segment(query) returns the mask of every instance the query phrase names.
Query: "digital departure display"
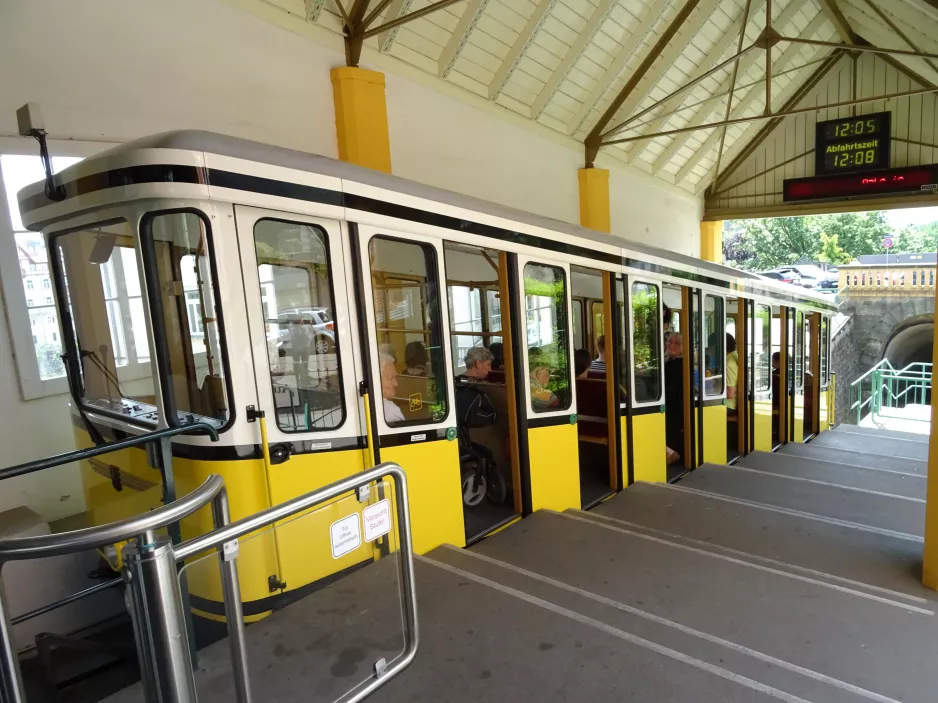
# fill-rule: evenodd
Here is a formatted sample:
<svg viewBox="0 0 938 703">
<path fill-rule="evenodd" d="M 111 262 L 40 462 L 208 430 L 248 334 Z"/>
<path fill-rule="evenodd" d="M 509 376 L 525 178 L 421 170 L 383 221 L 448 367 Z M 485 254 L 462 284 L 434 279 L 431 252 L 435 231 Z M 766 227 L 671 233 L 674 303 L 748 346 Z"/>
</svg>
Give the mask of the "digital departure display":
<svg viewBox="0 0 938 703">
<path fill-rule="evenodd" d="M 874 114 L 816 123 L 816 160 L 815 171 L 817 175 L 833 173 L 856 172 L 888 168 L 890 164 L 890 137 L 891 121 L 889 111 Z"/>
<path fill-rule="evenodd" d="M 783 198 L 785 202 L 799 202 L 815 200 L 829 200 L 887 195 L 904 195 L 938 192 L 938 164 L 931 165 L 874 171 L 857 174 L 840 174 L 785 180 L 783 184 Z"/>
</svg>

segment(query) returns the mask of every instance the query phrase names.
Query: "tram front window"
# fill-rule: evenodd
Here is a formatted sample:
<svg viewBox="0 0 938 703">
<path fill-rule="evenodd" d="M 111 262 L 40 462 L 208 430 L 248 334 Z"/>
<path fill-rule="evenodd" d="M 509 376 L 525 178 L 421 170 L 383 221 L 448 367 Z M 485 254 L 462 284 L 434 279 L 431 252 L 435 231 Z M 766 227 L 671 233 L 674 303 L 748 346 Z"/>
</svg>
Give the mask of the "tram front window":
<svg viewBox="0 0 938 703">
<path fill-rule="evenodd" d="M 142 224 L 144 253 L 152 317 L 161 334 L 159 338 L 161 386 L 168 424 L 184 424 L 190 414 L 225 425 L 230 414 L 219 307 L 215 295 L 215 268 L 211 260 L 206 223 L 201 216 L 192 212 L 171 212 L 148 217 Z"/>
<path fill-rule="evenodd" d="M 154 386 L 150 365 L 149 339 L 142 301 L 142 283 L 137 264 L 137 251 L 131 227 L 123 220 L 94 226 L 54 237 L 52 243 L 61 291 L 67 300 L 68 317 L 63 316 L 64 334 L 71 332 L 80 362 L 78 392 L 83 403 L 90 409 L 107 413 L 117 413 L 131 421 L 155 424 L 157 419 Z M 70 316 L 71 330 L 66 328 Z"/>
<path fill-rule="evenodd" d="M 278 428 L 285 432 L 323 431 L 338 428 L 342 423 L 345 415 L 342 397 L 337 329 L 332 314 L 334 309 L 326 232 L 314 225 L 268 219 L 261 219 L 254 225 L 254 236 L 273 398 Z"/>
<path fill-rule="evenodd" d="M 661 343 L 662 335 L 659 329 L 659 293 L 657 285 L 635 282 L 632 286 L 631 294 L 633 338 L 632 345 L 635 364 L 634 370 L 635 376 L 635 401 L 639 403 L 656 402 L 661 398 L 660 368 L 661 358 Z"/>
</svg>

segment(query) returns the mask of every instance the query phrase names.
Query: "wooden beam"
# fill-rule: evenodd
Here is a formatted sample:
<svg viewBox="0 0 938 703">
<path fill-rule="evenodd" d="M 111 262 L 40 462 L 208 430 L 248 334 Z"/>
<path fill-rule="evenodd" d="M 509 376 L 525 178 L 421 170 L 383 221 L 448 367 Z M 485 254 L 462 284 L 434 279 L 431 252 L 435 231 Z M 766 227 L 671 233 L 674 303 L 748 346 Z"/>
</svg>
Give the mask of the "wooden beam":
<svg viewBox="0 0 938 703">
<path fill-rule="evenodd" d="M 844 43 L 850 45 L 854 45 L 856 36 L 848 21 L 840 9 L 836 0 L 819 0 L 820 5 L 822 10 L 831 22 Z"/>
<path fill-rule="evenodd" d="M 762 127 L 756 135 L 730 162 L 722 174 L 716 174 L 714 181 L 714 190 L 718 189 L 720 180 L 725 180 L 736 171 L 749 156 L 768 138 L 786 117 L 777 117 L 772 119 Z M 780 111 L 785 111 L 795 109 L 800 101 L 804 99 L 820 82 L 840 60 L 843 54 L 840 50 L 835 50 L 824 63 L 817 67 L 805 81 L 785 102 Z"/>
<path fill-rule="evenodd" d="M 731 27 L 725 32 L 689 78 L 690 81 L 699 77 L 717 63 L 729 47 L 740 31 L 745 32 L 745 27 L 741 31 L 742 15 L 736 19 Z M 653 133 L 661 129 L 671 116 L 673 112 L 685 102 L 689 94 L 683 93 L 668 100 L 662 107 L 658 117 L 649 123 L 640 133 Z M 646 141 L 638 143 L 628 153 L 631 162 L 635 162 L 652 142 Z M 752 4 L 751 10 L 753 14 L 759 10 L 761 5 L 766 0 L 755 0 Z M 741 63 L 745 59 L 739 59 Z"/>
<path fill-rule="evenodd" d="M 721 85 L 712 98 L 705 102 L 687 123 L 696 126 L 704 124 L 709 116 L 720 102 L 723 94 L 728 94 L 730 87 L 728 77 Z M 652 167 L 652 173 L 656 174 L 662 171 L 691 137 L 692 133 L 687 134 L 676 137 L 656 160 Z M 790 23 L 803 6 L 806 0 L 800 2 L 791 2 L 775 19 L 775 26 L 783 28 Z M 758 58 L 758 53 L 751 53 L 740 61 L 739 73 L 743 75 L 754 65 Z M 776 65 L 776 75 L 780 72 Z"/>
<path fill-rule="evenodd" d="M 305 0 L 305 18 L 307 22 L 313 23 L 317 22 L 326 0 Z"/>
<path fill-rule="evenodd" d="M 919 47 L 909 38 L 895 22 L 891 17 L 870 0 L 865 0 L 866 3 L 874 13 L 878 15 L 883 22 L 911 48 L 916 51 L 920 51 Z M 932 59 L 924 59 L 925 63 L 933 70 L 938 72 L 938 66 Z"/>
<path fill-rule="evenodd" d="M 673 64 L 684 52 L 689 44 L 719 5 L 719 0 L 702 0 L 703 4 L 698 7 L 692 17 L 688 18 L 679 31 L 679 37 L 670 43 L 641 82 L 643 89 L 634 91 L 632 95 L 620 106 L 619 113 L 622 118 L 628 118 L 633 112 L 645 99 L 661 78 L 671 68 Z M 608 138 L 613 131 L 619 132 L 618 126 L 611 129 L 604 129 L 603 138 Z"/>
<path fill-rule="evenodd" d="M 676 181 L 680 182 L 686 179 L 691 170 L 716 147 L 720 136 L 718 132 L 714 132 L 689 160 L 682 166 L 677 175 Z M 763 91 L 754 86 L 750 91 L 741 98 L 731 114 L 731 119 L 737 119 L 743 117 L 753 101 L 764 96 Z M 776 70 L 782 70 L 794 59 L 800 55 L 800 46 L 792 44 L 788 46 L 775 63 Z M 825 24 L 826 16 L 819 11 L 805 28 L 804 32 L 806 36 L 812 36 Z"/>
<path fill-rule="evenodd" d="M 397 19 L 388 21 L 379 26 L 369 30 L 364 33 L 364 38 L 367 39 L 407 23 L 415 20 L 459 2 L 463 2 L 465 0 L 438 0 L 438 1 L 418 10 L 399 17 Z"/>
<path fill-rule="evenodd" d="M 600 149 L 601 137 L 603 131 L 632 93 L 667 45 L 699 3 L 699 0 L 686 0 L 685 4 L 659 38 L 654 46 L 598 121 L 586 138 L 586 167 L 592 167 Z"/>
<path fill-rule="evenodd" d="M 540 0 L 533 13 L 516 39 L 505 58 L 500 65 L 488 87 L 488 97 L 489 101 L 495 101 L 501 93 L 515 69 L 522 59 L 531 43 L 558 0 Z"/>
<path fill-rule="evenodd" d="M 564 79 L 592 41 L 596 33 L 605 22 L 618 0 L 600 0 L 592 12 L 586 24 L 564 56 L 558 68 L 552 72 L 548 80 L 539 93 L 532 104 L 530 116 L 535 121 L 539 118 Z"/>
<path fill-rule="evenodd" d="M 468 38 L 485 9 L 489 0 L 468 0 L 463 13 L 458 22 L 438 61 L 438 76 L 445 80 L 454 66 L 467 42 Z"/>
<path fill-rule="evenodd" d="M 640 25 L 629 37 L 617 53 L 609 67 L 605 70 L 585 101 L 577 111 L 567 128 L 568 134 L 573 134 L 577 132 L 582 124 L 605 94 L 614 80 L 618 77 L 628 60 L 631 59 L 642 43 L 645 37 L 663 16 L 668 6 L 666 3 L 653 3 L 644 17 Z"/>
<path fill-rule="evenodd" d="M 852 15 L 852 20 L 858 31 L 858 45 L 871 45 L 871 40 L 881 43 L 887 43 L 891 38 L 884 30 L 884 26 L 864 13 L 860 13 Z M 878 58 L 884 61 L 920 84 L 926 86 L 934 84 L 934 80 L 921 74 L 898 58 L 885 54 L 877 54 Z M 934 70 L 924 59 L 911 57 L 907 61 L 920 62 L 926 70 Z"/>
</svg>

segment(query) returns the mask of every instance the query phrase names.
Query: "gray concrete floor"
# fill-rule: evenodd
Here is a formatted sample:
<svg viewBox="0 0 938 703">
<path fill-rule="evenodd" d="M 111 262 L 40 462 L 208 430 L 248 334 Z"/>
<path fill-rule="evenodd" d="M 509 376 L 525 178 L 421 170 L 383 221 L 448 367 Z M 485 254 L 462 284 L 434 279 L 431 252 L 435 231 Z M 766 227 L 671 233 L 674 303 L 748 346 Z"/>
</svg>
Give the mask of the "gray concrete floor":
<svg viewBox="0 0 938 703">
<path fill-rule="evenodd" d="M 782 455 L 809 458 L 860 467 L 874 468 L 927 475 L 927 461 L 923 459 L 911 459 L 832 447 L 822 446 L 813 441 L 807 444 L 800 444 L 790 443 L 782 446 L 776 453 Z"/>
<path fill-rule="evenodd" d="M 791 454 L 749 457 L 745 470 L 706 465 L 674 486 L 639 483 L 591 511 L 539 512 L 466 550 L 443 546 L 416 560 L 421 645 L 414 664 L 373 696 L 375 702 L 540 703 L 555 701 L 666 701 L 704 703 L 783 700 L 791 703 L 934 702 L 938 683 L 938 595 L 920 586 L 921 548 L 920 503 L 888 495 L 893 480 L 922 481 L 917 475 L 905 478 Z M 393 657 L 402 647 L 394 558 L 384 558 L 247 628 L 255 700 L 331 701 L 368 677 L 377 657 Z M 233 700 L 226 641 L 202 650 L 198 682 L 200 703 Z M 110 699 L 116 701 L 141 700 L 139 686 Z"/>
<path fill-rule="evenodd" d="M 886 455 L 908 459 L 927 461 L 928 455 L 928 443 L 913 439 L 906 439 L 869 435 L 846 431 L 830 431 L 822 433 L 813 439 L 810 443 L 821 446 L 860 452 L 870 454 Z"/>
</svg>

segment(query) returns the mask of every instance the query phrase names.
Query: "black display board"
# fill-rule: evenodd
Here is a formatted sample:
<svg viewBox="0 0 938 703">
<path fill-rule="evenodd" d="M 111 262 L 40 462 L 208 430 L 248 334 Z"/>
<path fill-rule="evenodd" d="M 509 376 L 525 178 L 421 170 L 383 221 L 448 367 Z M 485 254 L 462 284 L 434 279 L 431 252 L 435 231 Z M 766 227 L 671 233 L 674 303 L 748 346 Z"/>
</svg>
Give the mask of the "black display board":
<svg viewBox="0 0 938 703">
<path fill-rule="evenodd" d="M 842 119 L 819 122 L 816 126 L 816 175 L 847 173 L 887 169 L 890 165 L 890 142 L 891 112 L 882 112 Z"/>
</svg>

